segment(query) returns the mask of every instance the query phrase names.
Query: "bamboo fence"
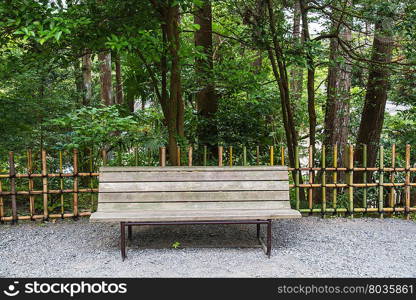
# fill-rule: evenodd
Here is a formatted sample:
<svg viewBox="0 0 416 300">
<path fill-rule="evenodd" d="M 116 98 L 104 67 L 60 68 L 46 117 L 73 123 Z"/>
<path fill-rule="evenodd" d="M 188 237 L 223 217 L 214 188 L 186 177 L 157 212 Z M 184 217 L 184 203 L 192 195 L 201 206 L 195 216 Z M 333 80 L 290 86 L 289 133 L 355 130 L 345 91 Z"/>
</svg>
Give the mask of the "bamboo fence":
<svg viewBox="0 0 416 300">
<path fill-rule="evenodd" d="M 392 145 L 388 159 L 386 159 L 384 148 L 380 147 L 378 154 L 378 167 L 367 167 L 367 146 L 362 146 L 363 166 L 354 166 L 354 147 L 349 144 L 343 152 L 343 163 L 339 163 L 339 149 L 335 144 L 329 152 L 323 145 L 318 158 L 312 147 L 307 148 L 301 157 L 299 148 L 294 152 L 295 166 L 289 168 L 291 201 L 294 208 L 305 214 L 337 215 L 344 214 L 352 217 L 356 214 L 370 213 L 377 214 L 381 219 L 386 214 L 390 215 L 399 213 L 408 219 L 411 212 L 416 212 L 416 205 L 412 201 L 411 189 L 416 183 L 411 180 L 416 168 L 411 167 L 410 155 L 411 145 L 406 145 L 400 167 L 397 157 L 396 146 Z M 16 223 L 20 220 L 44 220 L 60 218 L 76 218 L 89 215 L 95 210 L 98 187 L 98 167 L 109 165 L 158 165 L 163 167 L 167 165 L 166 147 L 160 147 L 158 152 L 136 147 L 124 153 L 117 153 L 109 160 L 109 153 L 103 150 L 94 154 L 93 150 L 83 151 L 83 168 L 88 170 L 80 170 L 79 151 L 75 149 L 70 153 L 57 152 L 54 156 L 44 150 L 40 151 L 38 168 L 35 170 L 32 150 L 28 150 L 25 155 L 20 156 L 20 161 L 16 164 L 14 152 L 9 152 L 7 164 L 8 168 L 7 172 L 0 172 L 0 222 Z M 177 158 L 180 165 L 215 165 L 232 167 L 238 165 L 286 165 L 285 146 L 256 147 L 249 150 L 243 146 L 226 146 L 220 145 L 213 156 L 213 151 L 206 146 L 198 147 L 178 147 Z M 361 172 L 360 182 L 354 181 L 354 176 Z M 390 167 L 385 167 L 386 160 L 390 161 Z M 64 162 L 64 156 L 69 159 Z M 53 163 L 48 167 L 48 161 Z"/>
</svg>

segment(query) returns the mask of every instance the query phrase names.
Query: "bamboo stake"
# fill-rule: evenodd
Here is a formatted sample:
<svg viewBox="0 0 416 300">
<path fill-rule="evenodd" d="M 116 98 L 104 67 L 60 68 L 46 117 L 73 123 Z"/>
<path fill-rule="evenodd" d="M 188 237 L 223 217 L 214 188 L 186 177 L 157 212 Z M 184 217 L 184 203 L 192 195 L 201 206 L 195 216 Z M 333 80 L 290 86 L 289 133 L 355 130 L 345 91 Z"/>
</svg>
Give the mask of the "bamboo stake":
<svg viewBox="0 0 416 300">
<path fill-rule="evenodd" d="M 325 217 L 326 207 L 326 165 L 326 153 L 325 145 L 322 145 L 321 161 L 322 171 L 322 211 L 323 217 Z"/>
<path fill-rule="evenodd" d="M 333 147 L 333 168 L 336 169 L 338 165 L 338 148 L 337 144 L 334 144 Z M 338 209 L 337 208 L 337 188 L 335 187 L 332 192 L 332 205 L 334 210 Z M 333 184 L 337 184 L 337 176 L 338 172 L 335 169 L 332 174 L 332 178 Z"/>
<path fill-rule="evenodd" d="M 193 150 L 192 146 L 189 146 L 188 151 L 188 166 L 192 166 L 193 162 L 192 159 L 193 161 Z"/>
<path fill-rule="evenodd" d="M 274 164 L 274 146 L 270 146 L 270 166 L 273 166 Z"/>
<path fill-rule="evenodd" d="M 204 145 L 203 160 L 203 165 L 206 166 L 207 164 L 207 147 L 208 146 Z"/>
<path fill-rule="evenodd" d="M 308 151 L 308 159 L 309 177 L 309 183 L 312 184 L 313 184 L 314 180 L 314 171 L 312 170 L 313 166 L 313 152 L 312 145 L 310 145 Z M 308 190 L 308 206 L 311 211 L 313 208 L 313 190 L 314 189 L 310 188 Z"/>
<path fill-rule="evenodd" d="M 73 192 L 74 190 L 73 197 L 73 212 L 74 218 L 77 218 L 79 214 L 78 209 L 78 151 L 79 150 L 75 149 L 73 151 L 73 171 L 74 175 L 73 182 Z"/>
<path fill-rule="evenodd" d="M 363 146 L 363 166 L 366 170 L 367 168 L 367 146 L 365 143 Z M 362 206 L 365 208 L 367 208 L 367 187 L 365 187 L 363 193 L 363 200 Z M 366 184 L 367 184 L 367 171 L 364 171 L 363 174 L 363 183 Z"/>
<path fill-rule="evenodd" d="M 233 147 L 231 146 L 229 146 L 229 166 L 232 167 L 233 163 Z"/>
<path fill-rule="evenodd" d="M 218 166 L 221 167 L 223 166 L 223 146 L 218 146 Z"/>
<path fill-rule="evenodd" d="M 259 148 L 261 147 L 257 146 L 256 147 L 256 164 L 259 165 L 260 165 L 260 150 Z"/>
<path fill-rule="evenodd" d="M 181 166 L 181 149 L 179 145 L 177 145 L 177 165 L 180 166 Z"/>
<path fill-rule="evenodd" d="M 410 218 L 409 211 L 410 213 L 410 145 L 408 144 L 406 145 L 405 160 L 405 169 L 406 167 L 405 176 L 405 212 L 406 210 L 405 217 L 408 221 Z"/>
<path fill-rule="evenodd" d="M 166 165 L 166 147 L 160 147 L 160 165 L 161 167 L 165 167 Z"/>
<path fill-rule="evenodd" d="M 380 170 L 379 171 L 379 188 L 378 195 L 379 199 L 378 200 L 379 216 L 382 220 L 384 211 L 383 210 L 383 201 L 384 195 L 383 190 L 384 174 L 383 170 L 384 166 L 384 147 L 382 146 L 380 146 L 379 151 L 379 161 L 380 159 L 379 166 Z"/>
<path fill-rule="evenodd" d="M 395 190 L 394 186 L 390 188 L 389 201 L 389 207 L 395 207 Z M 394 143 L 392 146 L 392 166 L 393 170 L 395 168 L 396 152 L 396 146 Z M 393 183 L 394 183 L 395 179 L 395 172 L 391 172 L 390 177 L 390 182 Z"/>
<path fill-rule="evenodd" d="M 12 224 L 16 224 L 18 220 L 17 212 L 16 197 L 16 186 L 15 177 L 16 173 L 15 166 L 14 158 L 14 154 L 11 150 L 9 153 L 9 166 L 10 186 L 11 195 L 12 209 Z"/>
<path fill-rule="evenodd" d="M 28 172 L 30 175 L 33 171 L 32 151 L 31 149 L 28 149 L 27 154 L 27 164 Z M 29 195 L 29 206 L 30 216 L 33 216 L 35 213 L 35 204 L 34 206 L 35 199 L 33 195 Z M 33 190 L 34 186 L 34 182 L 32 178 L 30 176 L 28 182 L 29 188 L 29 192 Z"/>
<path fill-rule="evenodd" d="M 46 154 L 46 150 L 43 149 L 41 153 L 42 167 L 42 173 L 43 199 L 43 212 L 44 220 L 47 220 L 48 218 L 49 213 L 48 208 L 48 186 L 47 167 Z"/>
<path fill-rule="evenodd" d="M 353 217 L 354 210 L 353 193 L 354 189 L 352 183 L 353 185 L 353 172 L 354 174 L 353 168 L 354 164 L 353 157 L 354 152 L 353 147 L 354 146 L 350 144 L 348 148 L 348 161 L 349 177 L 349 181 L 348 185 L 349 185 L 348 189 L 349 209 L 350 215 L 352 219 Z"/>
<path fill-rule="evenodd" d="M 281 165 L 284 166 L 285 164 L 285 159 L 284 146 L 281 146 Z"/>
<path fill-rule="evenodd" d="M 63 172 L 63 158 L 62 151 L 59 151 L 59 168 L 61 175 Z M 62 193 L 61 192 L 60 196 L 61 214 L 63 218 L 64 212 L 64 194 Z M 63 177 L 60 177 L 60 189 L 63 190 L 64 188 Z"/>
<path fill-rule="evenodd" d="M 243 146 L 243 166 L 246 166 L 247 164 L 247 157 L 246 146 Z"/>
<path fill-rule="evenodd" d="M 300 174 L 299 167 L 300 167 L 299 162 L 299 149 L 297 146 L 295 149 L 295 191 L 296 209 L 299 210 L 300 208 L 300 199 L 299 182 L 299 172 Z"/>
<path fill-rule="evenodd" d="M 92 191 L 93 187 L 93 180 L 91 175 L 93 171 L 93 148 L 90 148 L 89 150 L 90 154 L 89 163 L 90 176 L 89 177 L 90 188 Z M 91 211 L 94 211 L 94 196 L 91 192 L 90 197 Z"/>
</svg>

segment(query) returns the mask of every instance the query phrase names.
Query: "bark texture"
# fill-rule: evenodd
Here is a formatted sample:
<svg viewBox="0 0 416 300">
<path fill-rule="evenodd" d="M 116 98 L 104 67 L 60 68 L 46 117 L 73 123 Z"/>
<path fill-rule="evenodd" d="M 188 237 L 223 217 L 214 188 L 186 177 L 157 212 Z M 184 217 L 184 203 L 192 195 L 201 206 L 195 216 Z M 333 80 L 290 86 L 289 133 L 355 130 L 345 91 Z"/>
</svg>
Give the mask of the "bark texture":
<svg viewBox="0 0 416 300">
<path fill-rule="evenodd" d="M 103 104 L 107 106 L 112 105 L 114 104 L 113 99 L 112 86 L 111 57 L 111 53 L 107 51 L 106 51 L 99 53 L 98 57 L 100 65 L 100 80 L 101 100 Z"/>
</svg>

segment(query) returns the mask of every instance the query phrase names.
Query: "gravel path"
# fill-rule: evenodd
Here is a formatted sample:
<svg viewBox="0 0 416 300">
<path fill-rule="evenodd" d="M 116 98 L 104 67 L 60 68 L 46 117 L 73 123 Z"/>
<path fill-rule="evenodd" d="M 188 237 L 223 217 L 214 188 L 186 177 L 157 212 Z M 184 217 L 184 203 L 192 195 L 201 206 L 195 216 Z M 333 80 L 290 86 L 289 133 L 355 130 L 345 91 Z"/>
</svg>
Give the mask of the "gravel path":
<svg viewBox="0 0 416 300">
<path fill-rule="evenodd" d="M 0 277 L 7 277 L 184 277 L 382 277 L 416 277 L 416 262 L 415 258 L 416 240 L 416 222 L 396 219 L 369 219 L 364 218 L 351 220 L 342 218 L 326 219 L 315 217 L 307 217 L 302 219 L 275 221 L 273 225 L 274 244 L 271 259 L 267 259 L 260 248 L 194 248 L 190 246 L 205 245 L 210 246 L 251 245 L 255 243 L 255 225 L 148 227 L 134 227 L 134 239 L 128 247 L 128 259 L 121 263 L 118 245 L 119 229 L 117 225 L 91 224 L 86 218 L 78 221 L 67 220 L 54 223 L 22 223 L 17 226 L 0 225 Z M 182 247 L 175 249 L 170 247 L 173 242 L 180 242 Z"/>
</svg>

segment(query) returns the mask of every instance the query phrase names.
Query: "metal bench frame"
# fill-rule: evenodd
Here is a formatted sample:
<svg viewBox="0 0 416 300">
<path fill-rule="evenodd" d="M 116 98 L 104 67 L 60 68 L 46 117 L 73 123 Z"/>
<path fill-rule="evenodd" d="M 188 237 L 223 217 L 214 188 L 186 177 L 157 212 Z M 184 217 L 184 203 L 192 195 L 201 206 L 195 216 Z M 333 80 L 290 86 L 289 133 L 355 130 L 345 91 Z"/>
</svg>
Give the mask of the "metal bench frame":
<svg viewBox="0 0 416 300">
<path fill-rule="evenodd" d="M 269 259 L 271 254 L 272 234 L 272 219 L 267 220 L 249 220 L 211 221 L 186 221 L 164 222 L 120 222 L 120 244 L 121 256 L 123 261 L 127 258 L 126 249 L 126 232 L 125 228 L 128 227 L 128 239 L 131 240 L 132 238 L 132 226 L 155 225 L 198 225 L 223 224 L 227 225 L 232 224 L 257 224 L 257 237 L 265 252 Z M 260 224 L 267 224 L 267 231 L 266 246 L 260 236 Z"/>
</svg>

